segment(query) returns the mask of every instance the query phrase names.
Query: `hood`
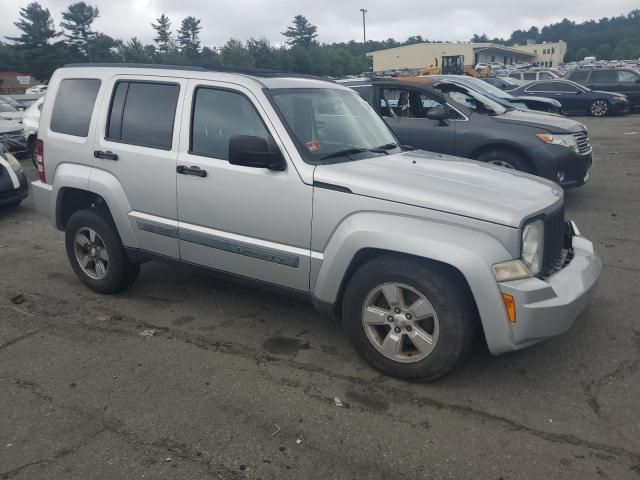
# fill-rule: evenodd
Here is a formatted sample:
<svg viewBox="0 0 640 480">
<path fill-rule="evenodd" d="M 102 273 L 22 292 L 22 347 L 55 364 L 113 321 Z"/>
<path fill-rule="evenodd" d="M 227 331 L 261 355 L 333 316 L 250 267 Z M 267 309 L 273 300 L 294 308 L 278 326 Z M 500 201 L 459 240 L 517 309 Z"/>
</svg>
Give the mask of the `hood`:
<svg viewBox="0 0 640 480">
<path fill-rule="evenodd" d="M 489 165 L 480 162 L 418 150 L 363 160 L 317 166 L 314 172 L 314 181 L 348 188 L 355 194 L 456 214 L 517 228 L 525 218 L 541 213 L 564 198 L 562 189 L 553 182 L 517 171 Z"/>
<path fill-rule="evenodd" d="M 576 121 L 561 115 L 529 110 L 525 111 L 519 110 L 513 110 L 493 117 L 497 122 L 529 126 L 557 134 L 566 133 L 573 133 L 586 131 L 586 127 L 580 123 Z"/>
<path fill-rule="evenodd" d="M 557 108 L 561 108 L 563 104 L 557 100 L 543 97 L 533 96 L 522 96 L 514 95 L 514 101 L 522 102 L 526 103 L 528 101 L 533 101 L 546 104 L 551 105 Z"/>
<path fill-rule="evenodd" d="M 0 118 L 7 120 L 20 121 L 22 120 L 24 113 L 22 112 L 0 112 Z"/>
<path fill-rule="evenodd" d="M 14 133 L 19 133 L 23 131 L 23 128 L 21 124 L 14 121 L 4 120 L 0 119 L 0 134 L 11 133 L 16 132 Z"/>
<path fill-rule="evenodd" d="M 625 92 L 615 92 L 607 91 L 591 90 L 590 94 L 591 93 L 594 94 L 601 95 L 608 98 L 615 96 L 620 97 L 626 97 L 628 98 Z"/>
</svg>

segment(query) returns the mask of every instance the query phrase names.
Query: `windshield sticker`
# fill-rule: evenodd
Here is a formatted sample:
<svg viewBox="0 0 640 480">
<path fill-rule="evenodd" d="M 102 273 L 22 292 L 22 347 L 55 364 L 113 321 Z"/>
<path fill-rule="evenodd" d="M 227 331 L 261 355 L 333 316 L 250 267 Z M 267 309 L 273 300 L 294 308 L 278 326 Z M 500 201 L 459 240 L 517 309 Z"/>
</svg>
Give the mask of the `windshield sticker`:
<svg viewBox="0 0 640 480">
<path fill-rule="evenodd" d="M 321 148 L 321 146 L 319 142 L 315 140 L 312 140 L 305 143 L 305 144 L 307 148 L 310 152 L 314 152 L 320 150 Z"/>
</svg>

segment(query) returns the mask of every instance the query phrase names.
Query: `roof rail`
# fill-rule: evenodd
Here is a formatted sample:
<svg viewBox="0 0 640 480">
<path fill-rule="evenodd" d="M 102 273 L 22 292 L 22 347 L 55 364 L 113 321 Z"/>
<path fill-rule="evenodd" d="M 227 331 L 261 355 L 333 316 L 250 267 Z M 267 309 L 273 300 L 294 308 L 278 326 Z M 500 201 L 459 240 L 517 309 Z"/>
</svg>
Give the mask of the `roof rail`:
<svg viewBox="0 0 640 480">
<path fill-rule="evenodd" d="M 64 65 L 64 68 L 91 67 L 118 68 L 162 69 L 189 71 L 207 72 L 208 71 L 214 72 L 238 74 L 250 76 L 267 78 L 272 77 L 274 78 L 281 77 L 305 78 L 333 82 L 333 80 L 321 77 L 311 75 L 294 73 L 276 70 L 256 68 L 232 67 L 213 67 L 207 68 L 200 66 L 176 65 L 154 64 L 130 63 L 73 63 Z"/>
</svg>

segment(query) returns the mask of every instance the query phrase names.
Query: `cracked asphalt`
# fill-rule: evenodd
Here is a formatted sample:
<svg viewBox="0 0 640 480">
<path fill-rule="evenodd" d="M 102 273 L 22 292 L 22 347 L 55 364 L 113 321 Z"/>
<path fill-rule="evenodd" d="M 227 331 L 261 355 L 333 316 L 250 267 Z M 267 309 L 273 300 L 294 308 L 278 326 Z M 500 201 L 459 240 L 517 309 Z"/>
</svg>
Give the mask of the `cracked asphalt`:
<svg viewBox="0 0 640 480">
<path fill-rule="evenodd" d="M 362 362 L 347 341 L 338 322 L 319 315 L 307 304 L 211 277 L 194 268 L 158 263 L 144 264 L 139 280 L 127 291 L 112 298 L 92 293 L 76 279 L 65 257 L 63 236 L 35 211 L 30 198 L 17 209 L 0 210 L 0 479 L 383 479 L 640 479 L 640 230 L 640 115 L 618 118 L 582 119 L 591 129 L 595 151 L 593 179 L 586 187 L 566 193 L 568 214 L 594 242 L 605 266 L 589 305 L 568 334 L 528 349 L 493 358 L 480 343 L 464 367 L 434 384 L 412 384 L 380 375 Z M 31 179 L 36 172 L 23 160 Z"/>
</svg>

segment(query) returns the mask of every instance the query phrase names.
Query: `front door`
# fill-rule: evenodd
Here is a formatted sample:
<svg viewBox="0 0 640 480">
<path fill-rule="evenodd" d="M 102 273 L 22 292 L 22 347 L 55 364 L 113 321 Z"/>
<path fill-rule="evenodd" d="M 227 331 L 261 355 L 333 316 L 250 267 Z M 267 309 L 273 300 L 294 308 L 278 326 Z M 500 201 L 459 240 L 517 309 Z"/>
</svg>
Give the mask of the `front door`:
<svg viewBox="0 0 640 480">
<path fill-rule="evenodd" d="M 422 90 L 403 86 L 381 86 L 376 86 L 377 94 L 374 101 L 385 121 L 400 139 L 403 144 L 429 151 L 447 154 L 455 154 L 456 122 L 449 120 L 433 120 L 427 117 L 430 109 L 449 109 L 441 101 Z"/>
<path fill-rule="evenodd" d="M 185 261 L 238 275 L 305 292 L 309 292 L 310 249 L 312 202 L 312 186 L 304 184 L 289 158 L 257 99 L 245 88 L 224 83 L 190 80 L 183 112 L 184 119 L 177 166 L 178 233 L 181 257 Z M 260 137 L 282 152 L 287 164 L 285 171 L 279 171 L 229 164 L 229 138 L 239 135 Z"/>
</svg>

